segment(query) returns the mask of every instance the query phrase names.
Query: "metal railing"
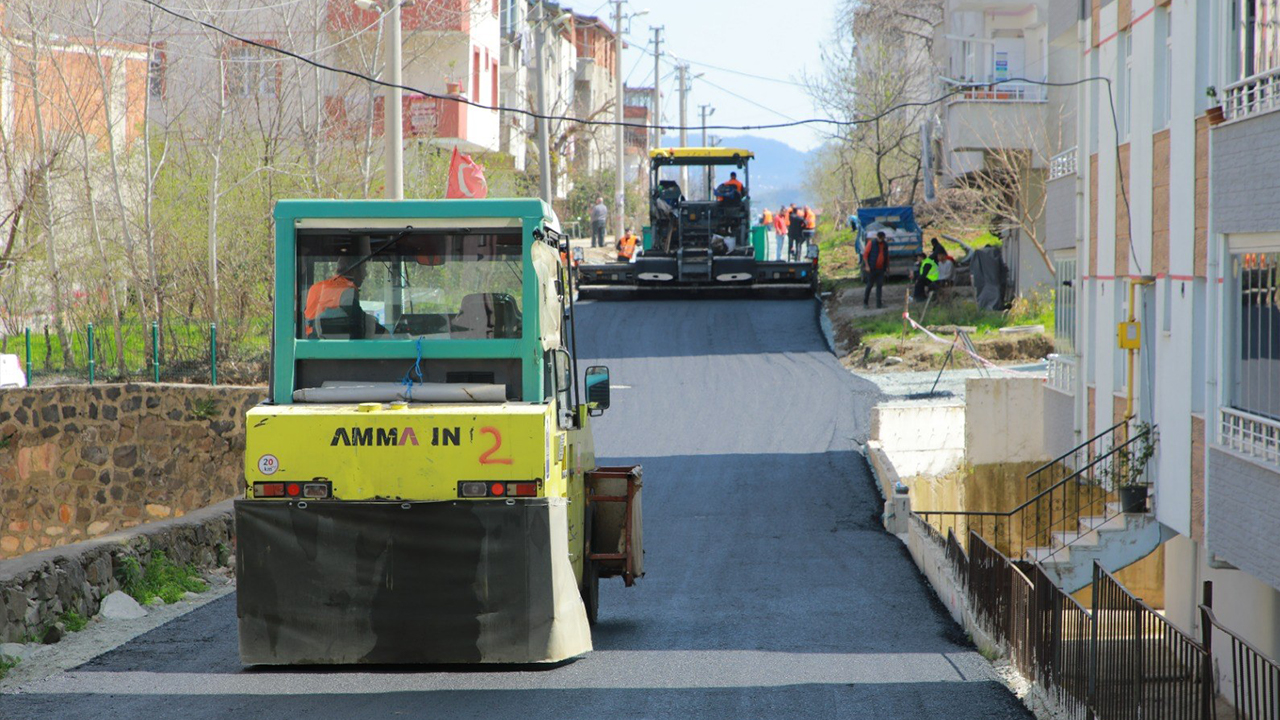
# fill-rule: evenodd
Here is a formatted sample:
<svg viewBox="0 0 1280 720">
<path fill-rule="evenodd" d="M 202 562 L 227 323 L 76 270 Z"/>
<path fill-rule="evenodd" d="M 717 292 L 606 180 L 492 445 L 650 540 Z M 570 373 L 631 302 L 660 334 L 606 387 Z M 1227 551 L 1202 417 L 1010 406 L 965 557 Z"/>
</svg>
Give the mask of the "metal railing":
<svg viewBox="0 0 1280 720">
<path fill-rule="evenodd" d="M 1280 68 L 1275 68 L 1249 77 L 1227 86 L 1224 91 L 1223 111 L 1227 120 L 1234 120 L 1257 114 L 1272 111 L 1280 108 Z"/>
<path fill-rule="evenodd" d="M 1280 422 L 1230 408 L 1222 407 L 1219 412 L 1220 417 L 1218 439 L 1220 445 L 1238 453 L 1259 459 L 1270 464 L 1280 466 Z"/>
<path fill-rule="evenodd" d="M 1074 356 L 1053 353 L 1046 356 L 1047 373 L 1045 382 L 1051 388 L 1067 394 L 1074 394 L 1077 364 Z"/>
<path fill-rule="evenodd" d="M 973 531 L 1000 550 L 1014 556 L 1021 556 L 1027 548 L 1051 545 L 1053 532 L 1078 529 L 1079 518 L 1093 512 L 1105 522 L 1118 513 L 1108 512 L 1107 502 L 1113 499 L 1113 480 L 1120 470 L 1119 465 L 1132 455 L 1136 445 L 1145 441 L 1154 427 L 1120 442 L 1126 422 L 1120 422 L 1101 432 L 1078 446 L 1027 474 L 1025 483 L 1030 498 L 1009 511 L 977 511 L 921 510 L 912 512 L 935 527 L 940 536 L 949 531 L 961 536 Z"/>
<path fill-rule="evenodd" d="M 952 534 L 945 543 L 946 553 L 969 601 L 976 622 L 1007 650 L 1011 663 L 1027 678 L 1036 681 L 1072 714 L 1107 720 L 1139 720 L 1146 717 L 1173 720 L 1209 720 L 1214 717 L 1213 669 L 1208 648 L 1173 625 L 1131 593 L 1095 561 L 1092 608 L 1087 609 L 1051 581 L 1038 565 L 1016 564 L 972 531 L 967 558 Z M 1237 707 L 1268 708 L 1275 706 L 1277 670 L 1275 664 L 1250 647 L 1251 653 L 1241 653 L 1238 676 L 1249 676 L 1238 685 Z M 1273 714 L 1241 714 L 1240 718 L 1276 720 Z"/>
<path fill-rule="evenodd" d="M 1130 592 L 1095 560 L 1093 591 L 1094 642 L 1090 702 L 1102 720 L 1140 720 L 1144 718 L 1159 718 L 1171 720 L 1195 720 L 1212 718 L 1213 700 L 1210 656 L 1204 647 Z"/>
<path fill-rule="evenodd" d="M 1073 147 L 1054 156 L 1050 159 L 1049 168 L 1049 181 L 1077 174 L 1078 168 L 1077 148 Z"/>
<path fill-rule="evenodd" d="M 82 326 L 70 320 L 62 336 L 46 324 L 40 328 L 24 327 L 20 333 L 9 335 L 0 334 L 0 353 L 16 353 L 28 384 L 52 383 L 145 381 L 158 382 L 165 380 L 218 384 L 219 366 L 266 364 L 272 327 L 269 320 L 245 320 L 229 335 L 214 324 L 175 319 L 164 323 L 121 322 L 117 329 L 111 322 L 87 322 Z M 252 367 L 233 368 L 233 381 L 261 381 Z"/>
<path fill-rule="evenodd" d="M 1025 675 L 1034 679 L 1072 713 L 1081 714 L 1087 705 L 1093 629 L 1092 614 L 1073 597 L 1056 586 L 1038 564 L 1032 565 L 1027 574 L 1035 588 L 1032 634 L 1037 652 L 1034 673 Z"/>
<path fill-rule="evenodd" d="M 1217 619 L 1212 610 L 1212 583 L 1205 582 L 1205 604 L 1200 605 L 1202 637 L 1202 644 L 1211 655 L 1215 652 L 1214 637 L 1215 631 L 1226 636 L 1229 641 L 1229 654 L 1226 658 L 1218 657 L 1218 666 L 1229 662 L 1231 683 L 1231 718 L 1219 713 L 1215 720 L 1280 720 L 1280 665 L 1226 627 Z"/>
<path fill-rule="evenodd" d="M 1047 87 L 1040 85 L 1015 81 L 1007 81 L 1003 82 L 991 80 L 986 82 L 956 83 L 950 86 L 958 92 L 947 99 L 948 104 L 964 102 L 1032 103 L 1043 103 L 1047 101 Z"/>
</svg>

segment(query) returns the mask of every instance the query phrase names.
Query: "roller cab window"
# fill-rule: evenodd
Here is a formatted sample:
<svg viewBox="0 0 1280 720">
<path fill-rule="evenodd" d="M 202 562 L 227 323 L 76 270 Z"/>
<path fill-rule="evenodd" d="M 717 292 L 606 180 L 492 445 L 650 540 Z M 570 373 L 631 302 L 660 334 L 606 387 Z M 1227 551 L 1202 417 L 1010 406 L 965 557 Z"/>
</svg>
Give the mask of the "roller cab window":
<svg viewBox="0 0 1280 720">
<path fill-rule="evenodd" d="M 383 339 L 518 339 L 523 331 L 523 251 L 520 231 L 472 231 L 468 232 L 379 230 L 298 232 L 296 337 L 307 339 L 370 340 Z"/>
</svg>

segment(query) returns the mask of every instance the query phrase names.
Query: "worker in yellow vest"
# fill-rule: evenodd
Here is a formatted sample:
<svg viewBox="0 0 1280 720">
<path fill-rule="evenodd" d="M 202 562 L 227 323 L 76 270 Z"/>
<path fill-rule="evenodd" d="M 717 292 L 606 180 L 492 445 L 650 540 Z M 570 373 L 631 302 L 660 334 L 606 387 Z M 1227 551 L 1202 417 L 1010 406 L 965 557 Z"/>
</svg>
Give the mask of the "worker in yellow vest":
<svg viewBox="0 0 1280 720">
<path fill-rule="evenodd" d="M 934 258 L 919 252 L 917 259 L 919 264 L 915 271 L 914 290 L 913 295 L 916 300 L 925 300 L 934 288 L 939 278 L 938 264 Z"/>
</svg>

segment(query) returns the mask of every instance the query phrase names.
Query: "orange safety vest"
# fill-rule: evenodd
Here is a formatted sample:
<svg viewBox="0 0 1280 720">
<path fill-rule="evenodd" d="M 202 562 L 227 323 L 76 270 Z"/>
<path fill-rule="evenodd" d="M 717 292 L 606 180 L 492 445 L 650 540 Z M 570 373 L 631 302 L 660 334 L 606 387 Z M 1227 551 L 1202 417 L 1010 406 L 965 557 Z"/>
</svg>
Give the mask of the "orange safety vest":
<svg viewBox="0 0 1280 720">
<path fill-rule="evenodd" d="M 805 228 L 811 230 L 816 228 L 816 216 L 810 208 L 804 208 Z"/>
<path fill-rule="evenodd" d="M 631 234 L 626 234 L 618 241 L 618 250 L 619 256 L 624 257 L 629 260 L 633 257 L 637 238 Z"/>
<path fill-rule="evenodd" d="M 304 316 L 307 321 L 313 322 L 322 311 L 340 307 L 342 295 L 348 290 L 354 290 L 358 287 L 351 279 L 339 275 L 318 282 L 312 285 L 308 291 L 306 304 L 304 310 Z M 308 335 L 313 334 L 315 328 L 308 326 Z"/>
<path fill-rule="evenodd" d="M 740 181 L 735 178 L 731 178 L 722 184 L 735 187 L 740 195 L 744 194 L 744 185 Z"/>
<path fill-rule="evenodd" d="M 762 225 L 768 226 L 772 224 L 773 216 L 770 210 L 766 209 L 763 213 L 762 220 Z"/>
</svg>

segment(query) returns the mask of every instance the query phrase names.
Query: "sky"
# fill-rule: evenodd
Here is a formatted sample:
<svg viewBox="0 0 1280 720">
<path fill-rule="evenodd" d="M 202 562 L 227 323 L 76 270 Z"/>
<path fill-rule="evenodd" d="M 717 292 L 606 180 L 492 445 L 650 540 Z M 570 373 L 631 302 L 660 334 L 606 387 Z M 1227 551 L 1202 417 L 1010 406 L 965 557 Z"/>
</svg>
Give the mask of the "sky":
<svg viewBox="0 0 1280 720">
<path fill-rule="evenodd" d="M 809 97 L 797 83 L 806 71 L 814 75 L 820 68 L 820 44 L 828 39 L 836 0 L 627 0 L 623 12 L 649 10 L 648 14 L 629 20 L 628 47 L 623 56 L 623 74 L 629 86 L 651 86 L 653 67 L 653 26 L 664 26 L 663 51 L 690 63 L 692 75 L 704 74 L 690 83 L 688 123 L 699 125 L 698 105 L 708 103 L 716 109 L 708 124 L 739 125 L 781 122 L 818 116 Z M 812 128 L 801 127 L 748 133 L 778 139 L 800 150 L 810 150 L 823 140 Z M 679 124 L 677 84 L 672 64 L 664 59 L 662 111 L 665 124 Z M 612 0 L 579 0 L 569 4 L 579 13 L 598 15 L 612 23 L 613 4 Z M 700 132 L 692 132 L 689 144 L 700 143 Z M 710 133 L 730 136 L 745 133 L 718 131 Z M 754 78 L 749 75 L 783 81 L 775 82 Z"/>
</svg>

